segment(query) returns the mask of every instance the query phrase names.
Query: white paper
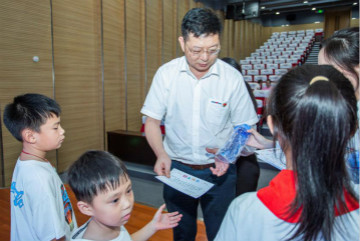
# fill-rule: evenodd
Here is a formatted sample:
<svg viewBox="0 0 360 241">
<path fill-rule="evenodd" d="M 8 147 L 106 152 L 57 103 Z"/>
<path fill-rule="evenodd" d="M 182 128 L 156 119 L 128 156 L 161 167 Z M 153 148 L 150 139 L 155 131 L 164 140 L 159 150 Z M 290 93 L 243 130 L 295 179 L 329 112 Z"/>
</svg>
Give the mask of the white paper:
<svg viewBox="0 0 360 241">
<path fill-rule="evenodd" d="M 156 176 L 156 178 L 164 183 L 177 190 L 194 198 L 197 198 L 201 196 L 205 193 L 212 187 L 215 185 L 211 183 L 191 175 L 181 171 L 175 168 L 173 168 L 170 173 L 170 179 L 165 176 Z"/>
<path fill-rule="evenodd" d="M 270 148 L 271 149 L 258 150 L 254 152 L 257 154 L 257 158 L 275 167 L 280 170 L 285 169 L 286 167 L 286 163 L 285 156 L 281 149 L 279 148 Z M 275 149 L 275 155 L 274 153 L 274 149 Z"/>
</svg>

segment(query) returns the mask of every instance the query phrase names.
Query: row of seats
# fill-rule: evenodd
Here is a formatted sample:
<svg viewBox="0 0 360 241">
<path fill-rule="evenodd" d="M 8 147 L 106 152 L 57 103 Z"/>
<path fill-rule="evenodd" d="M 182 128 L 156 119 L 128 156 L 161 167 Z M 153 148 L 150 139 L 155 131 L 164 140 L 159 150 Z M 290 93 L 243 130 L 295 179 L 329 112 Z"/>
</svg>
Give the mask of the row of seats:
<svg viewBox="0 0 360 241">
<path fill-rule="evenodd" d="M 267 81 L 268 80 L 275 82 L 290 69 L 304 63 L 307 57 L 310 52 L 315 40 L 315 35 L 324 33 L 322 29 L 310 30 L 303 30 L 284 32 L 274 32 L 268 40 L 251 54 L 251 56 L 245 58 L 244 60 L 240 60 L 243 75 L 245 80 L 249 82 Z"/>
<path fill-rule="evenodd" d="M 248 57 L 240 61 L 243 76 L 245 81 L 247 81 L 252 89 L 258 105 L 257 113 L 260 121 L 257 127 L 261 127 L 263 123 L 262 115 L 266 104 L 266 100 L 270 93 L 270 89 L 266 86 L 266 81 L 271 80 L 271 86 L 274 86 L 279 79 L 292 68 L 304 63 L 315 41 L 315 36 L 323 34 L 323 29 L 318 29 L 314 30 L 303 30 L 284 32 L 274 32 L 267 41 Z"/>
</svg>

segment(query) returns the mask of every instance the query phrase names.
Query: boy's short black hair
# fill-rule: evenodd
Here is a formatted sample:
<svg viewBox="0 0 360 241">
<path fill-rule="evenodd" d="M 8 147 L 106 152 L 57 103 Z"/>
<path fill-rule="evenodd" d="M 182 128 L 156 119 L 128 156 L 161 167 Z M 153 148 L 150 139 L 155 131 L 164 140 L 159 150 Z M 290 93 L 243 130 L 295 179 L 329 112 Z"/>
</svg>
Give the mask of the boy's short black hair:
<svg viewBox="0 0 360 241">
<path fill-rule="evenodd" d="M 70 167 L 67 174 L 67 180 L 78 201 L 83 201 L 90 204 L 92 203 L 94 197 L 100 192 L 104 192 L 109 189 L 115 189 L 120 185 L 121 177 L 125 177 L 127 181 L 128 175 L 127 170 L 123 162 L 113 155 L 105 151 L 92 150 L 84 153 Z"/>
<path fill-rule="evenodd" d="M 182 21 L 181 30 L 184 40 L 187 40 L 188 35 L 191 33 L 196 37 L 198 37 L 204 34 L 206 35 L 215 34 L 221 34 L 222 29 L 222 25 L 219 18 L 217 16 L 212 10 L 204 8 L 193 8 L 186 13 Z"/>
<path fill-rule="evenodd" d="M 23 141 L 21 133 L 24 129 L 28 128 L 37 132 L 40 132 L 40 127 L 53 115 L 59 116 L 61 112 L 60 107 L 56 101 L 48 97 L 41 94 L 30 93 L 21 95 L 14 97 L 13 103 L 10 103 L 5 107 L 3 120 L 5 125 L 12 135 L 19 141 Z"/>
</svg>

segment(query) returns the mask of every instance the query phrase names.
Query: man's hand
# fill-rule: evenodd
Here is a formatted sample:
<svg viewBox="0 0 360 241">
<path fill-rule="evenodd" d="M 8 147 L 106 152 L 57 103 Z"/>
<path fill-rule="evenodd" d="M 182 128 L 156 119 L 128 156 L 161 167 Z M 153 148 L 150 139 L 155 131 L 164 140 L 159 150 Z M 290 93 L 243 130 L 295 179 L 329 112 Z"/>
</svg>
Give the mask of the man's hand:
<svg viewBox="0 0 360 241">
<path fill-rule="evenodd" d="M 213 175 L 215 175 L 219 177 L 225 174 L 228 168 L 229 168 L 229 164 L 221 161 L 215 157 L 215 168 L 211 167 L 210 168 L 211 172 L 212 170 Z M 215 155 L 217 153 L 218 149 L 219 148 L 206 148 L 206 151 Z"/>
<path fill-rule="evenodd" d="M 170 177 L 171 159 L 166 155 L 161 155 L 163 156 L 159 156 L 154 167 L 154 172 L 158 175 L 162 176 L 166 176 L 166 177 L 170 178 Z"/>
</svg>

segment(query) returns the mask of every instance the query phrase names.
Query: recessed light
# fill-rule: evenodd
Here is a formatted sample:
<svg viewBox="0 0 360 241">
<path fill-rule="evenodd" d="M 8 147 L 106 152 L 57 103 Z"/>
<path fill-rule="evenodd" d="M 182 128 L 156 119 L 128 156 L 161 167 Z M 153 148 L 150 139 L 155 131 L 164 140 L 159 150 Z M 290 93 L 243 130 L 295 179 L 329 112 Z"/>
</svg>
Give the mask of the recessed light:
<svg viewBox="0 0 360 241">
<path fill-rule="evenodd" d="M 289 26 L 289 24 L 284 25 L 287 26 Z"/>
<path fill-rule="evenodd" d="M 312 8 L 313 11 L 317 9 L 316 8 Z"/>
<path fill-rule="evenodd" d="M 353 5 L 357 5 L 359 3 L 355 2 L 354 1 Z"/>
<path fill-rule="evenodd" d="M 353 20 L 357 18 L 353 17 L 352 20 L 353 18 Z"/>
<path fill-rule="evenodd" d="M 320 23 L 320 21 L 316 21 L 313 23 Z"/>
<path fill-rule="evenodd" d="M 274 13 L 277 15 L 278 15 L 281 13 L 279 12 Z"/>
<path fill-rule="evenodd" d="M 302 2 L 305 4 L 306 4 L 309 2 L 307 1 Z"/>
<path fill-rule="evenodd" d="M 265 6 L 262 6 L 261 9 L 265 9 Z"/>
</svg>

